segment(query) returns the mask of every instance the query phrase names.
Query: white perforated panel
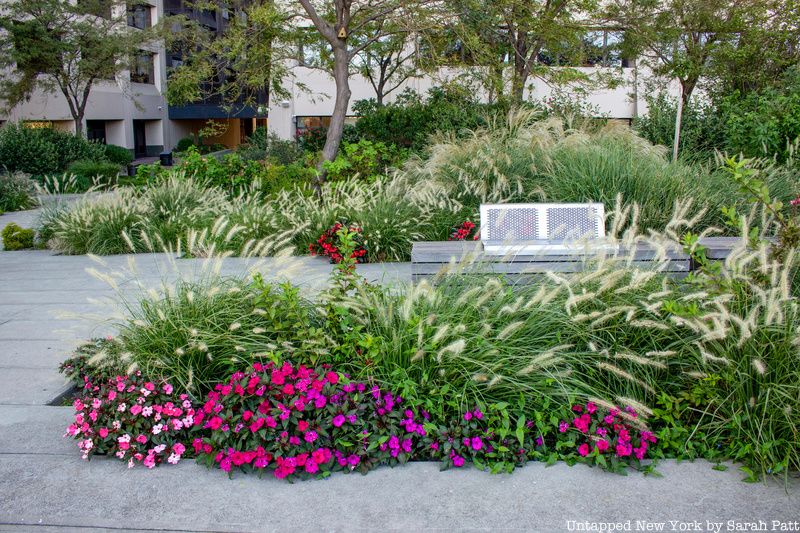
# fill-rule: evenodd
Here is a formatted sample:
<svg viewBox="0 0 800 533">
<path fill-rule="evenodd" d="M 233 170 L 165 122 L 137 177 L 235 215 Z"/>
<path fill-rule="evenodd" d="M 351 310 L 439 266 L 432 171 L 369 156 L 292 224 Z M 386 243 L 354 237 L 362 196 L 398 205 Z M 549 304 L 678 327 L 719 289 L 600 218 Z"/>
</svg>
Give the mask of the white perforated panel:
<svg viewBox="0 0 800 533">
<path fill-rule="evenodd" d="M 566 239 L 597 238 L 602 236 L 599 231 L 598 218 L 596 209 L 590 205 L 578 207 L 550 207 L 546 209 L 547 223 L 547 239 Z"/>
<path fill-rule="evenodd" d="M 519 241 L 598 238 L 605 237 L 603 204 L 597 203 L 575 204 L 487 204 L 481 205 L 481 240 L 486 241 Z"/>
<path fill-rule="evenodd" d="M 538 238 L 539 231 L 538 222 L 538 209 L 534 208 L 521 207 L 516 209 L 491 209 L 487 212 L 488 216 L 488 220 L 486 225 L 488 240 L 534 240 Z"/>
</svg>

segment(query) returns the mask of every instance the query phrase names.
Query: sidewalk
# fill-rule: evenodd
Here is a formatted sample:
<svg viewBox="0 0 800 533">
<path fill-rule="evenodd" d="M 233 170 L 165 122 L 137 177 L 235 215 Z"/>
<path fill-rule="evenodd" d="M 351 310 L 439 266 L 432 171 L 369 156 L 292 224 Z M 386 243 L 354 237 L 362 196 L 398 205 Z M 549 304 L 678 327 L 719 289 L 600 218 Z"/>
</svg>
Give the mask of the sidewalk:
<svg viewBox="0 0 800 533">
<path fill-rule="evenodd" d="M 671 532 L 669 521 L 715 521 L 800 520 L 800 480 L 790 480 L 787 490 L 781 482 L 746 484 L 734 466 L 726 472 L 712 471 L 710 463 L 665 463 L 658 468 L 664 477 L 646 477 L 632 471 L 627 478 L 580 466 L 530 464 L 511 475 L 491 475 L 470 469 L 439 473 L 437 464 L 417 463 L 393 469 L 383 467 L 365 476 L 338 474 L 327 480 L 290 484 L 272 478 L 238 475 L 229 481 L 223 472 L 208 470 L 189 461 L 148 470 L 140 466 L 129 471 L 122 462 L 99 457 L 89 462 L 82 461 L 73 441 L 61 438 L 71 418 L 71 408 L 44 405 L 66 388 L 56 368 L 74 346 L 91 336 L 114 332 L 108 323 L 82 320 L 76 316 L 91 313 L 107 319 L 111 311 L 86 299 L 102 300 L 115 294 L 108 285 L 85 272 L 88 267 L 120 272 L 115 279 L 121 293 L 134 296 L 140 289 L 127 273 L 131 256 L 104 257 L 105 269 L 86 256 L 54 256 L 48 251 L 0 252 L 0 531 L 76 531 L 99 530 L 252 531 L 451 530 L 563 531 L 569 527 L 568 520 L 614 522 L 643 520 Z M 240 275 L 254 268 L 271 280 L 286 276 L 310 292 L 325 286 L 331 266 L 320 258 L 302 257 L 289 264 L 272 259 L 260 260 L 226 259 L 220 267 L 223 274 Z M 179 260 L 174 264 L 163 254 L 139 254 L 133 260 L 146 287 L 181 275 L 192 278 L 202 275 L 203 260 Z M 359 265 L 359 271 L 374 283 L 410 279 L 409 264 Z M 64 312 L 75 315 L 65 320 L 57 319 Z"/>
<path fill-rule="evenodd" d="M 715 472 L 707 462 L 677 464 L 671 461 L 660 466 L 661 478 L 639 475 L 619 476 L 582 466 L 530 464 L 510 475 L 491 475 L 470 469 L 439 472 L 436 463 L 415 463 L 395 468 L 381 468 L 364 476 L 337 474 L 326 480 L 312 480 L 291 484 L 269 477 L 237 475 L 230 481 L 220 470 L 210 470 L 191 461 L 148 470 L 140 466 L 128 470 L 123 462 L 97 457 L 88 462 L 81 460 L 73 442 L 61 438 L 70 408 L 0 406 L 0 524 L 31 532 L 33 525 L 49 525 L 57 532 L 69 527 L 138 528 L 148 530 L 211 531 L 422 531 L 426 530 L 537 531 L 567 531 L 569 520 L 597 522 L 631 522 L 635 531 L 637 520 L 665 524 L 665 531 L 671 531 L 669 521 L 717 521 L 800 520 L 800 484 L 792 483 L 788 496 L 781 483 L 749 484 L 740 481 L 742 475 L 733 468 L 726 472 Z"/>
</svg>

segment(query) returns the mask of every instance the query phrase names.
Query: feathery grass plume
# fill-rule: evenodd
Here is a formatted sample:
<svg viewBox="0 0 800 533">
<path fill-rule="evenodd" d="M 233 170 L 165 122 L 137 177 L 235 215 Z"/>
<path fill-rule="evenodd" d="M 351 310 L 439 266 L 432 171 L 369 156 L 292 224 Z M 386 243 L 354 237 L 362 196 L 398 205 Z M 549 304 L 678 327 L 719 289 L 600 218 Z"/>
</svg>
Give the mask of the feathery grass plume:
<svg viewBox="0 0 800 533">
<path fill-rule="evenodd" d="M 651 366 L 660 369 L 666 369 L 667 367 L 663 362 L 652 359 L 650 359 L 628 352 L 618 352 L 614 354 L 614 358 L 620 360 L 627 360 L 643 366 Z"/>
<path fill-rule="evenodd" d="M 603 361 L 597 361 L 597 367 L 629 382 L 634 383 L 650 393 L 655 395 L 655 389 L 644 381 L 634 376 L 628 372 L 617 366 Z"/>
<path fill-rule="evenodd" d="M 499 340 L 504 340 L 511 336 L 523 326 L 525 325 L 525 321 L 518 321 L 510 323 L 506 326 L 498 333 L 496 338 Z"/>
<path fill-rule="evenodd" d="M 434 345 L 438 345 L 447 335 L 450 328 L 450 324 L 445 324 L 438 327 L 434 335 L 431 340 Z"/>
<path fill-rule="evenodd" d="M 455 341 L 440 349 L 437 354 L 437 358 L 441 359 L 444 354 L 458 355 L 462 353 L 466 345 L 465 339 L 459 339 Z"/>
</svg>

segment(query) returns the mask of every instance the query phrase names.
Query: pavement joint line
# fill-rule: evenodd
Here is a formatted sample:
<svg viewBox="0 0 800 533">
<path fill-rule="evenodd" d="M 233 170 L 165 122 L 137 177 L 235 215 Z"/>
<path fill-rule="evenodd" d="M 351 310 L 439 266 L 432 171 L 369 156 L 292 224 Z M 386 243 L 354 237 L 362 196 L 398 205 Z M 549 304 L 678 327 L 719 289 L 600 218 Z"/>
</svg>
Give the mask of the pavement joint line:
<svg viewBox="0 0 800 533">
<path fill-rule="evenodd" d="M 54 452 L 5 452 L 0 449 L 0 457 L 5 456 L 46 456 L 61 457 L 65 456 L 74 457 L 75 455 L 74 451 L 58 453 Z"/>
<path fill-rule="evenodd" d="M 126 527 L 122 526 L 118 527 L 83 525 L 76 525 L 64 523 L 49 523 L 39 522 L 35 523 L 25 522 L 10 522 L 0 521 L 0 526 L 15 526 L 38 527 L 48 527 L 95 530 L 118 531 L 164 532 L 189 533 L 232 533 L 246 530 L 222 529 L 186 529 L 164 528 L 154 528 Z"/>
</svg>

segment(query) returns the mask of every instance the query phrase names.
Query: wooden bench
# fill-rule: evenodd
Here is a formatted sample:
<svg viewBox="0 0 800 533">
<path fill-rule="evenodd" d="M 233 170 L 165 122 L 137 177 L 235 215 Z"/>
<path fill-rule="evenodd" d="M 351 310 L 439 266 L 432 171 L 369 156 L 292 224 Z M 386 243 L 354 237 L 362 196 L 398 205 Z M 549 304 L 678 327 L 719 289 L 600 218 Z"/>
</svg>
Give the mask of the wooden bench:
<svg viewBox="0 0 800 533">
<path fill-rule="evenodd" d="M 503 275 L 510 283 L 535 282 L 538 276 L 547 272 L 570 273 L 581 272 L 592 262 L 603 256 L 592 251 L 576 249 L 553 254 L 511 253 L 502 256 L 484 253 L 482 242 L 452 241 L 435 242 L 415 242 L 412 247 L 411 259 L 412 265 L 412 282 L 417 282 L 444 274 Z M 606 248 L 603 253 L 635 268 L 644 269 L 658 269 L 666 274 L 679 278 L 684 277 L 696 267 L 688 256 L 681 250 L 660 251 L 649 245 L 643 243 L 630 247 L 616 245 L 615 249 Z M 701 239 L 699 243 L 706 247 L 709 259 L 724 260 L 742 240 L 736 237 L 711 237 Z"/>
<path fill-rule="evenodd" d="M 548 272 L 569 273 L 581 272 L 594 262 L 609 258 L 631 268 L 658 270 L 674 277 L 683 277 L 696 268 L 691 259 L 675 242 L 659 246 L 646 242 L 630 245 L 605 239 L 604 205 L 600 203 L 569 203 L 563 204 L 483 204 L 480 208 L 481 221 L 479 242 L 450 241 L 440 242 L 416 242 L 412 248 L 412 278 L 414 282 L 448 273 L 478 275 L 502 275 L 511 283 L 531 283 Z M 707 248 L 708 258 L 716 260 L 724 260 L 741 241 L 737 238 L 714 237 L 701 239 L 700 243 Z"/>
</svg>

